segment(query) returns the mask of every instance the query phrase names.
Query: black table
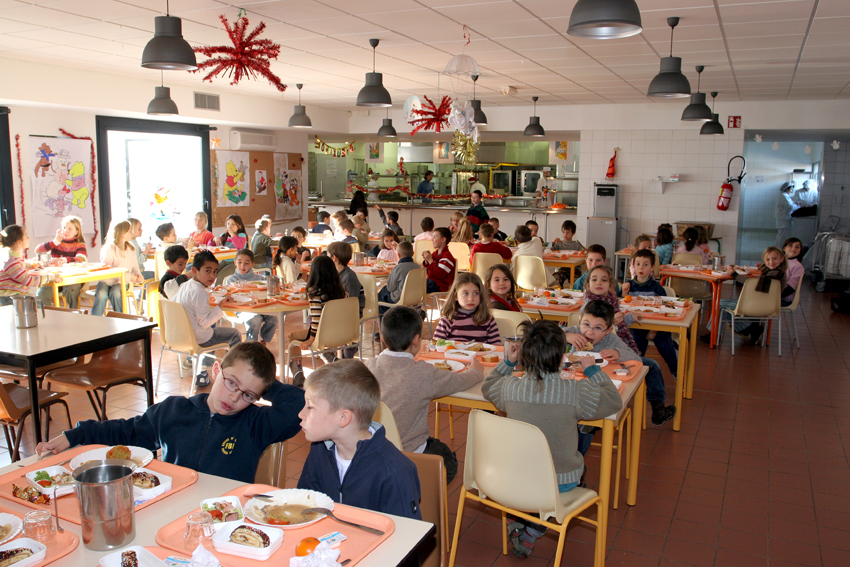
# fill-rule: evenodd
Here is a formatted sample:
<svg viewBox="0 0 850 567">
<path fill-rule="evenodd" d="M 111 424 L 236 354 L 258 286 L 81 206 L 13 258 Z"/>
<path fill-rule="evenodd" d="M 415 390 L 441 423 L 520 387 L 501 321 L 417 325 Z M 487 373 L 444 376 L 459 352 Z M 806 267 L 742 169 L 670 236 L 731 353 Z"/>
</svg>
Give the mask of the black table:
<svg viewBox="0 0 850 567">
<path fill-rule="evenodd" d="M 15 327 L 13 306 L 0 307 L 0 363 L 23 368 L 28 374 L 35 442 L 41 442 L 40 415 L 38 408 L 36 368 L 140 340 L 144 341 L 145 388 L 149 407 L 154 402 L 151 350 L 151 331 L 156 325 L 152 323 L 87 315 L 46 309 L 44 318 L 39 314 L 37 327 L 22 330 Z"/>
</svg>

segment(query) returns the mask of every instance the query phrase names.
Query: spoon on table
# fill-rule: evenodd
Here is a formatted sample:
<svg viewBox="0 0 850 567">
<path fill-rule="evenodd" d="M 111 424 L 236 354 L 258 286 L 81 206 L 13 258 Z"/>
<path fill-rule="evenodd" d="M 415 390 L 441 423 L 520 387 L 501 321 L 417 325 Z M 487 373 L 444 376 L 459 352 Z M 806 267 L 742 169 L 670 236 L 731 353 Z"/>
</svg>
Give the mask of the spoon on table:
<svg viewBox="0 0 850 567">
<path fill-rule="evenodd" d="M 385 532 L 366 526 L 352 522 L 340 519 L 334 515 L 331 510 L 324 508 L 320 508 L 315 508 L 305 509 L 301 514 L 307 514 L 314 513 L 326 515 L 343 524 L 358 528 L 374 535 L 384 535 Z"/>
<path fill-rule="evenodd" d="M 64 533 L 64 529 L 60 526 L 59 522 L 58 507 L 58 498 L 56 497 L 56 493 L 58 490 L 57 488 L 53 493 L 54 511 L 55 521 L 57 532 Z"/>
</svg>

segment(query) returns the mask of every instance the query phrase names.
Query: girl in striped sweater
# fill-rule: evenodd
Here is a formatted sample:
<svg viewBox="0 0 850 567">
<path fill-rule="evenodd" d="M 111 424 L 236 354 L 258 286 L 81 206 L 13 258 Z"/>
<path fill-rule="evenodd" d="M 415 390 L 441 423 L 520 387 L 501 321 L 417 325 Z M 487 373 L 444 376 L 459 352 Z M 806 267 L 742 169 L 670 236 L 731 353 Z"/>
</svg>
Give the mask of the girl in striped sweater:
<svg viewBox="0 0 850 567">
<path fill-rule="evenodd" d="M 11 296 L 30 293 L 34 287 L 54 281 L 61 282 L 61 277 L 57 274 L 50 274 L 43 276 L 34 276 L 29 274 L 24 260 L 23 253 L 29 246 L 29 238 L 24 227 L 17 225 L 11 225 L 0 231 L 0 243 L 6 250 L 7 256 L 0 274 L 0 305 L 12 305 Z"/>
<path fill-rule="evenodd" d="M 480 277 L 473 272 L 464 272 L 457 275 L 449 292 L 448 299 L 442 311 L 442 316 L 432 338 L 441 339 L 449 339 L 466 342 L 472 341 L 490 344 L 500 344 L 501 341 L 496 321 L 492 316 L 489 295 Z"/>
<path fill-rule="evenodd" d="M 62 218 L 62 228 L 57 230 L 55 239 L 36 246 L 36 253 L 50 253 L 53 258 L 63 258 L 68 262 L 87 262 L 87 254 L 81 219 L 73 214 Z M 83 284 L 73 284 L 62 287 L 61 293 L 65 298 L 68 308 L 75 309 L 79 307 L 79 297 Z M 53 299 L 52 290 L 48 287 L 42 287 L 38 293 L 38 299 L 45 304 L 52 305 Z"/>
</svg>

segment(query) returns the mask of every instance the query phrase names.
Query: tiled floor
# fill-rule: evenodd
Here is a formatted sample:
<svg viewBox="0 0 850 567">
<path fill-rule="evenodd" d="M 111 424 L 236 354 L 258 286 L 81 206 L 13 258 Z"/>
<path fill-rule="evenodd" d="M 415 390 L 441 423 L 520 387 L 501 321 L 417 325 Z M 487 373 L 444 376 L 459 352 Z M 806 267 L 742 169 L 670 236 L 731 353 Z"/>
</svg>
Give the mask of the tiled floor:
<svg viewBox="0 0 850 567">
<path fill-rule="evenodd" d="M 786 338 L 782 358 L 776 357 L 776 327 L 771 348 L 744 346 L 740 337 L 736 357 L 731 356 L 728 343 L 713 351 L 699 344 L 694 398 L 685 402 L 682 430 L 674 433 L 669 423 L 659 428 L 650 425 L 642 438 L 637 506 L 626 506 L 624 483 L 618 509 L 609 515 L 607 565 L 632 567 L 690 565 L 699 567 L 822 566 L 834 567 L 850 565 L 850 382 L 850 317 L 832 314 L 825 296 L 807 286 L 797 318 L 802 349 L 791 349 Z M 470 503 L 464 512 L 457 564 L 464 567 L 515 565 L 542 567 L 553 564 L 555 537 L 543 536 L 527 560 L 501 555 L 499 517 Z M 592 566 L 593 532 L 576 525 L 569 531 L 563 565 Z M 110 418 L 132 417 L 145 409 L 144 394 L 136 387 L 118 387 L 109 394 Z M 165 354 L 160 395 L 188 393 L 189 378 L 179 379 L 175 355 Z M 287 487 L 295 485 L 308 449 L 302 434 L 290 442 Z M 462 462 L 465 448 L 466 416 L 458 416 L 455 423 L 456 439 L 450 441 L 446 425 L 440 438 L 456 449 Z M 71 392 L 72 420 L 94 418 L 86 396 Z M 461 473 L 450 487 L 451 528 L 454 524 Z M 589 481 L 595 485 L 599 461 L 597 449 L 588 457 Z M 63 417 L 55 416 L 51 435 L 65 425 Z M 1 452 L 0 463 L 9 459 L 7 452 Z M 158 342 L 153 357 L 158 360 Z M 668 400 L 673 396 L 668 382 Z"/>
</svg>

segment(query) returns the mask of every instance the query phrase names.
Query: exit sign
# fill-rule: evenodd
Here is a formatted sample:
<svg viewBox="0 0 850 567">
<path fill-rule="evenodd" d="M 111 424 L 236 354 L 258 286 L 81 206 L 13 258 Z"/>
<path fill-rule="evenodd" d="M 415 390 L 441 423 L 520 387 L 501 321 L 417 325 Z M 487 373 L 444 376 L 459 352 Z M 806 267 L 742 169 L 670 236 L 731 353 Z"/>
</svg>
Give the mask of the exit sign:
<svg viewBox="0 0 850 567">
<path fill-rule="evenodd" d="M 728 119 L 728 123 L 727 127 L 730 128 L 741 128 L 741 122 L 742 124 L 741 116 L 729 116 Z"/>
</svg>

